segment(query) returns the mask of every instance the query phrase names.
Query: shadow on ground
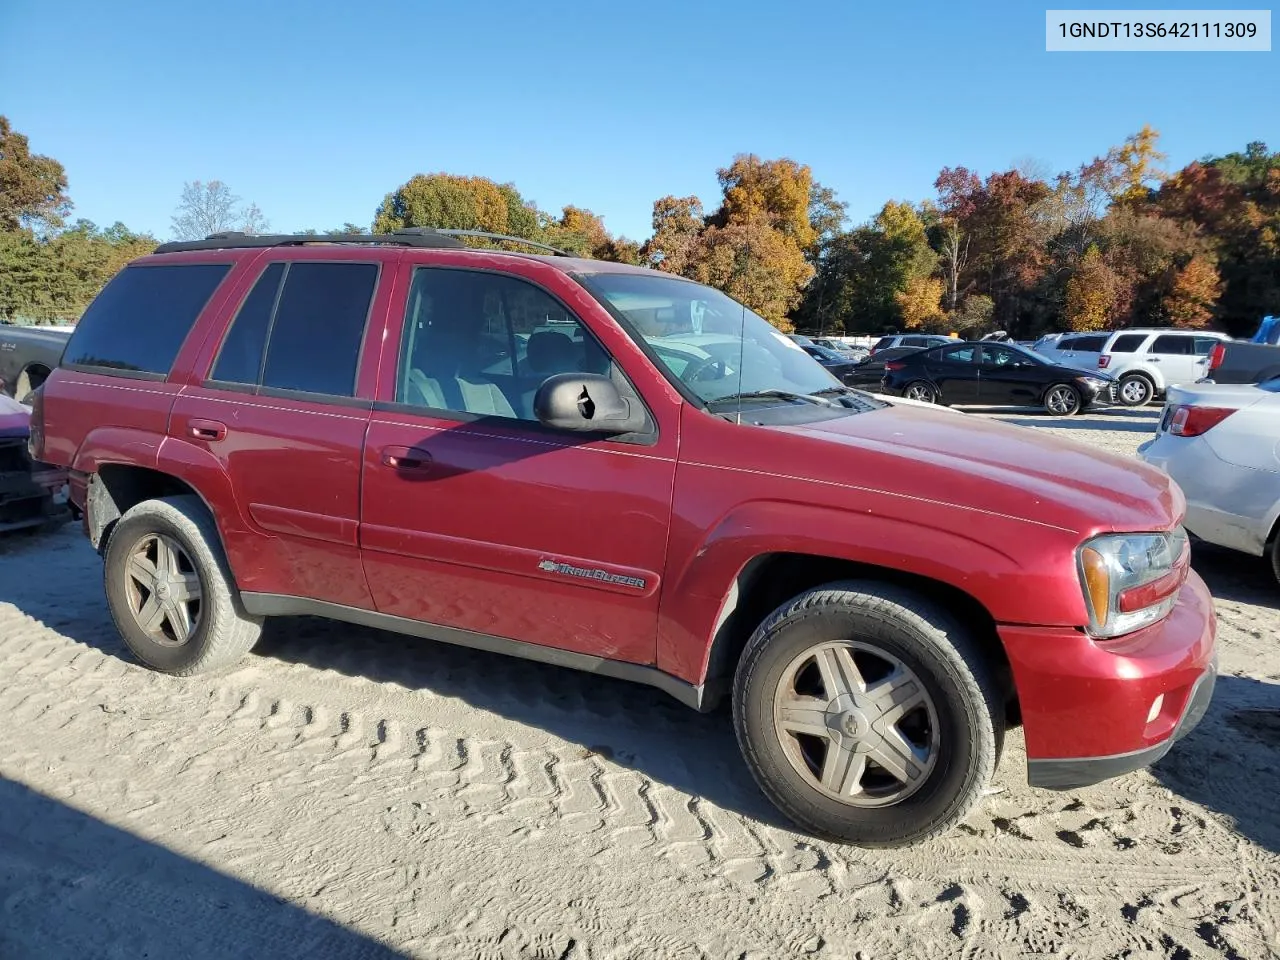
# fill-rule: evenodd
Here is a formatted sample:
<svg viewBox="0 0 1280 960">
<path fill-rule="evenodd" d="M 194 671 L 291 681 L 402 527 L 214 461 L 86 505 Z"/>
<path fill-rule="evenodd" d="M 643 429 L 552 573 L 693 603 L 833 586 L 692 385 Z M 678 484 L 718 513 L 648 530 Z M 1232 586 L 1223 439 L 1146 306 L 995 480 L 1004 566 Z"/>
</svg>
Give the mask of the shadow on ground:
<svg viewBox="0 0 1280 960">
<path fill-rule="evenodd" d="M 1280 684 L 1265 683 L 1255 679 L 1228 675 L 1219 678 L 1210 709 L 1201 724 L 1151 769 L 1161 783 L 1180 796 L 1233 819 L 1236 832 L 1272 852 L 1280 853 L 1280 818 L 1276 814 L 1275 798 L 1280 797 Z"/>
<path fill-rule="evenodd" d="M 1192 566 L 1206 582 L 1214 598 L 1274 609 L 1280 608 L 1280 587 L 1268 559 L 1249 555 L 1202 542 L 1195 542 L 1192 553 Z"/>
<path fill-rule="evenodd" d="M 226 958 L 231 957 L 386 958 L 402 956 L 377 942 L 78 811 L 13 781 L 0 778 L 0 943 L 0 955 L 8 960 L 78 960 L 85 957 L 139 958 L 152 957 Z"/>
</svg>

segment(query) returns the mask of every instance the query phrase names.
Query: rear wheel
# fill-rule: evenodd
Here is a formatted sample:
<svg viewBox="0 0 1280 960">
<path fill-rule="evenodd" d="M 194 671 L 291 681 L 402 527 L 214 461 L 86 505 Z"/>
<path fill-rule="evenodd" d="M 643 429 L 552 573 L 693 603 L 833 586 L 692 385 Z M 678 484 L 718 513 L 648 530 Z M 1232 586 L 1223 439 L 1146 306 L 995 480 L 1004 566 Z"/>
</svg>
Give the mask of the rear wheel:
<svg viewBox="0 0 1280 960">
<path fill-rule="evenodd" d="M 1280 581 L 1280 531 L 1278 531 L 1275 537 L 1272 541 L 1270 549 L 1270 559 L 1273 572 L 1278 581 Z"/>
<path fill-rule="evenodd" d="M 262 620 L 246 614 L 236 592 L 212 517 L 197 497 L 181 496 L 143 501 L 126 512 L 110 533 L 104 564 L 104 586 L 113 619 L 131 652 L 146 665 L 164 673 L 187 675 L 212 672 L 230 666 L 250 650 L 260 635 Z"/>
<path fill-rule="evenodd" d="M 936 403 L 938 399 L 938 392 L 933 385 L 925 381 L 916 381 L 909 384 L 904 391 L 904 396 L 908 399 L 928 403 Z"/>
<path fill-rule="evenodd" d="M 1139 374 L 1131 374 L 1121 378 L 1118 387 L 1118 395 L 1120 400 L 1125 406 L 1134 407 L 1144 406 L 1150 402 L 1155 392 L 1154 384 L 1145 377 Z"/>
<path fill-rule="evenodd" d="M 1079 391 L 1074 387 L 1068 384 L 1057 384 L 1050 388 L 1045 395 L 1044 406 L 1048 413 L 1058 416 L 1072 416 L 1079 412 L 1082 406 L 1082 399 Z"/>
<path fill-rule="evenodd" d="M 735 729 L 746 761 L 762 790 L 788 817 L 813 834 L 870 847 L 903 846 L 944 832 L 962 818 L 978 801 L 995 768 L 1002 743 L 1003 721 L 994 680 L 973 638 L 949 612 L 899 587 L 869 582 L 839 582 L 808 591 L 777 610 L 754 632 L 736 672 L 733 702 Z"/>
</svg>

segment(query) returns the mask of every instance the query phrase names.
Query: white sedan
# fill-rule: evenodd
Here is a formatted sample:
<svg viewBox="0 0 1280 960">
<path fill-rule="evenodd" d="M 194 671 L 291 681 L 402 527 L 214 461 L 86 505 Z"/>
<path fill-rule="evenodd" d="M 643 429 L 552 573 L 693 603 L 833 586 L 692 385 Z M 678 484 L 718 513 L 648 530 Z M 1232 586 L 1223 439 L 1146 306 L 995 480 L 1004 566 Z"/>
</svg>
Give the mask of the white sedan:
<svg viewBox="0 0 1280 960">
<path fill-rule="evenodd" d="M 1268 555 L 1278 580 L 1280 577 L 1280 377 L 1258 385 L 1187 384 L 1168 388 L 1165 409 L 1155 437 L 1138 448 L 1140 458 L 1170 474 L 1187 497 L 1186 528 L 1199 539 L 1256 556 Z"/>
</svg>

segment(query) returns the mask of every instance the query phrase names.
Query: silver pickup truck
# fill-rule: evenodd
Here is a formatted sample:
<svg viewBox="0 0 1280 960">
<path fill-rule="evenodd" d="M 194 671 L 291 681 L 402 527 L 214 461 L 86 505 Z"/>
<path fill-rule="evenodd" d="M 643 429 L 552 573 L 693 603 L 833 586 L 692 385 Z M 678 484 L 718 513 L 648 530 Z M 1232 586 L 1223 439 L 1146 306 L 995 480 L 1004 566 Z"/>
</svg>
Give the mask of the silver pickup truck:
<svg viewBox="0 0 1280 960">
<path fill-rule="evenodd" d="M 24 401 L 29 393 L 41 385 L 52 370 L 58 365 L 68 338 L 74 326 L 24 326 L 0 324 L 0 391 L 20 402 Z"/>
</svg>

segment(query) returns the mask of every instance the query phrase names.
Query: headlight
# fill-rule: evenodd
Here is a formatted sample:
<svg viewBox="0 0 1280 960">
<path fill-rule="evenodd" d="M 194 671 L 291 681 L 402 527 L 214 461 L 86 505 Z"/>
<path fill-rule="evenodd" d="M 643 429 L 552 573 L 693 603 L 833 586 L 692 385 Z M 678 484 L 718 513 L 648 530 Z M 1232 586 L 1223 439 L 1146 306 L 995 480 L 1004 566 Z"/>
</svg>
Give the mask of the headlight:
<svg viewBox="0 0 1280 960">
<path fill-rule="evenodd" d="M 1180 528 L 1170 533 L 1104 535 L 1087 542 L 1078 549 L 1078 566 L 1085 600 L 1090 616 L 1089 633 L 1096 638 L 1112 638 L 1126 634 L 1161 620 L 1174 608 L 1178 593 L 1186 579 L 1189 565 L 1189 547 L 1186 532 Z"/>
</svg>

